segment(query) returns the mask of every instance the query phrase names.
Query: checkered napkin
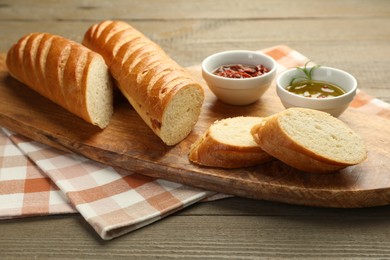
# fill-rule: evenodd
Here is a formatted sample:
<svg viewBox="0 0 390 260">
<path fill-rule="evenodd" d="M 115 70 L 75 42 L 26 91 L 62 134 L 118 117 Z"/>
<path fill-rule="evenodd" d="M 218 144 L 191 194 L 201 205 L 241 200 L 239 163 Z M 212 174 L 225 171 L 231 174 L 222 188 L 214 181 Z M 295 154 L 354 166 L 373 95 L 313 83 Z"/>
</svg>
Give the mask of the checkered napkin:
<svg viewBox="0 0 390 260">
<path fill-rule="evenodd" d="M 0 219 L 41 215 L 54 214 L 73 213 L 77 212 L 61 190 L 56 186 L 50 178 L 48 178 L 36 164 L 23 154 L 23 153 L 4 132 L 0 130 Z M 28 141 L 22 137 L 18 138 L 15 136 L 14 140 L 18 142 L 23 140 Z"/>
<path fill-rule="evenodd" d="M 170 214 L 199 201 L 217 199 L 225 195 L 198 189 L 167 181 L 144 176 L 139 174 L 110 167 L 71 153 L 63 152 L 33 141 L 3 128 L 0 132 L 0 219 L 15 218 L 53 214 L 80 213 L 103 239 L 111 239 L 154 222 Z M 289 68 L 304 64 L 308 58 L 286 46 L 276 46 L 263 51 L 276 59 L 279 65 L 279 72 Z M 356 98 L 351 105 L 355 109 L 373 114 L 377 114 L 390 119 L 390 105 L 359 92 Z"/>
<path fill-rule="evenodd" d="M 3 129 L 2 142 L 2 167 L 0 177 L 1 196 L 0 201 L 0 212 L 3 218 L 10 217 L 20 217 L 47 214 L 79 212 L 103 239 L 111 239 L 149 224 L 198 201 L 211 196 L 214 192 L 205 191 L 160 179 L 153 178 L 107 166 L 72 153 L 63 152 Z"/>
</svg>

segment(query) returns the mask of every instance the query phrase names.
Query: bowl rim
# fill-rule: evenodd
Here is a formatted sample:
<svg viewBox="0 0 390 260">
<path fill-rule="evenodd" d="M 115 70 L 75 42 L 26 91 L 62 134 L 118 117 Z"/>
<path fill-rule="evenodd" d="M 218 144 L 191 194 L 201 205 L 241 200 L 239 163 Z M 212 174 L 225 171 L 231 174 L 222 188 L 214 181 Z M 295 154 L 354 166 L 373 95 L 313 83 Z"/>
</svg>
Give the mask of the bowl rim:
<svg viewBox="0 0 390 260">
<path fill-rule="evenodd" d="M 280 82 L 284 76 L 285 76 L 290 72 L 294 70 L 296 70 L 296 68 L 291 68 L 284 71 L 278 75 L 276 81 L 276 85 L 277 89 L 281 91 L 285 94 L 297 99 L 305 100 L 309 102 L 319 102 L 323 103 L 331 101 L 329 100 L 335 101 L 346 98 L 347 97 L 355 94 L 357 90 L 357 86 L 358 84 L 356 78 L 351 74 L 343 70 L 337 68 L 326 66 L 321 66 L 316 69 L 317 70 L 322 70 L 320 69 L 336 71 L 342 74 L 351 79 L 353 83 L 353 87 L 347 92 L 339 96 L 324 98 L 325 99 L 317 98 L 308 98 L 291 92 L 287 90 L 282 86 L 281 86 Z M 309 66 L 311 67 L 306 67 L 309 69 L 313 67 L 314 66 Z"/>
<path fill-rule="evenodd" d="M 223 80 L 235 82 L 233 81 L 252 81 L 271 76 L 275 73 L 278 68 L 278 65 L 275 59 L 268 55 L 260 51 L 242 50 L 226 50 L 228 51 L 223 51 L 211 54 L 204 59 L 203 60 L 201 64 L 201 68 L 204 73 L 211 77 Z M 210 71 L 205 68 L 206 63 L 211 62 L 209 61 L 213 59 L 220 56 L 224 56 L 234 54 L 238 54 L 242 53 L 253 54 L 269 60 L 272 64 L 272 67 L 269 72 L 259 76 L 248 78 L 230 78 L 219 76 L 214 74 Z"/>
</svg>

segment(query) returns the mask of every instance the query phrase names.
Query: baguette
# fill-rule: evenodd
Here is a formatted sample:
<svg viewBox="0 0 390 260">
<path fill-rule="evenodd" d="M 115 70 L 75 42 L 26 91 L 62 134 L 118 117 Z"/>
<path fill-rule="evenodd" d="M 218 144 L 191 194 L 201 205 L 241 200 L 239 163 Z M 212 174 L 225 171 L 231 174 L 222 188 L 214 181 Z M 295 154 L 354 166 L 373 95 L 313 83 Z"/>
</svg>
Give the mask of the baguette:
<svg viewBox="0 0 390 260">
<path fill-rule="evenodd" d="M 271 156 L 262 150 L 253 139 L 250 132 L 252 127 L 262 121 L 262 118 L 258 117 L 235 117 L 233 118 L 228 118 L 214 122 L 202 136 L 191 146 L 189 154 L 189 160 L 197 164 L 208 166 L 224 168 L 237 168 L 253 166 L 273 160 Z"/>
<path fill-rule="evenodd" d="M 260 146 L 266 152 L 287 164 L 302 171 L 314 173 L 324 173 L 337 171 L 346 167 L 360 163 L 367 157 L 367 151 L 363 140 L 356 133 L 340 120 L 324 112 L 310 109 L 298 108 L 290 108 L 272 116 L 265 118 L 262 123 L 254 126 L 251 131 L 254 139 Z"/>
<path fill-rule="evenodd" d="M 126 23 L 118 21 L 104 21 L 89 28 L 84 37 L 83 44 L 89 48 L 99 53 L 103 56 L 118 87 L 139 115 L 158 137 L 167 145 L 173 145 L 178 143 L 186 137 L 192 130 L 198 119 L 204 98 L 204 93 L 202 88 L 192 77 L 189 73 L 170 58 L 160 47 L 138 31 Z"/>
<path fill-rule="evenodd" d="M 14 44 L 7 53 L 6 64 L 10 75 L 45 97 L 88 122 L 101 128 L 105 128 L 108 124 L 113 113 L 113 103 L 112 84 L 107 65 L 99 54 L 93 52 L 80 44 L 56 35 L 45 33 L 31 33 L 21 38 L 16 44 Z"/>
</svg>

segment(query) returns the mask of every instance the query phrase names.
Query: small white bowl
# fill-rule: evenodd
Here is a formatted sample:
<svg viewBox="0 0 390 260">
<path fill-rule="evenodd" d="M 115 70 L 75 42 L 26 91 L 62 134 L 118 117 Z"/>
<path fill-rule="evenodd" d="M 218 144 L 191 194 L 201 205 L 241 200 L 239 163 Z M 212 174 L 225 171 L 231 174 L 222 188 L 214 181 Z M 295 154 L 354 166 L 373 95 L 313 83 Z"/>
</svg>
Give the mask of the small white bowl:
<svg viewBox="0 0 390 260">
<path fill-rule="evenodd" d="M 356 94 L 357 86 L 357 81 L 352 75 L 344 71 L 334 68 L 321 66 L 313 70 L 312 77 L 313 80 L 324 81 L 335 84 L 343 89 L 346 93 L 340 96 L 325 98 L 315 98 L 305 97 L 288 91 L 286 88 L 294 77 L 303 76 L 303 72 L 295 68 L 285 71 L 278 76 L 276 81 L 277 93 L 281 101 L 285 108 L 294 107 L 310 108 L 326 112 L 336 117 L 340 115 L 345 111 Z M 310 69 L 311 67 L 306 68 Z"/>
<path fill-rule="evenodd" d="M 247 105 L 256 101 L 264 94 L 271 84 L 276 75 L 277 65 L 275 60 L 269 56 L 259 52 L 242 50 L 233 50 L 216 53 L 204 59 L 202 63 L 202 75 L 210 89 L 220 100 L 228 104 L 235 105 Z M 262 75 L 250 78 L 227 78 L 213 74 L 214 71 L 221 66 L 226 65 L 231 65 L 234 64 L 239 64 L 256 66 L 257 65 L 262 65 L 269 69 L 269 72 Z"/>
</svg>

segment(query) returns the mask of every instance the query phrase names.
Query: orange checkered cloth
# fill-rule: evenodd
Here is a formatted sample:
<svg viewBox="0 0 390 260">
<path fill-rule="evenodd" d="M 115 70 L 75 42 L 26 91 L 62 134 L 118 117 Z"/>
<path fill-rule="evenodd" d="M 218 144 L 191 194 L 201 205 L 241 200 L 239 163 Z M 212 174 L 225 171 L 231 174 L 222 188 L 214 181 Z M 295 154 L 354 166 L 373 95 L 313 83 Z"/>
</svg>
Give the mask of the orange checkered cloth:
<svg viewBox="0 0 390 260">
<path fill-rule="evenodd" d="M 18 218 L 41 215 L 73 213 L 80 213 L 103 239 L 111 239 L 147 225 L 194 203 L 206 200 L 217 199 L 225 195 L 190 187 L 160 179 L 148 177 L 135 173 L 109 167 L 75 154 L 60 151 L 33 141 L 3 128 L 0 132 L 0 219 Z M 308 59 L 298 52 L 286 46 L 276 46 L 262 51 L 277 59 L 279 73 L 288 68 L 303 65 Z M 390 104 L 371 97 L 359 91 L 357 96 L 351 105 L 352 109 L 357 109 L 364 113 L 377 114 L 390 120 Z"/>
</svg>

